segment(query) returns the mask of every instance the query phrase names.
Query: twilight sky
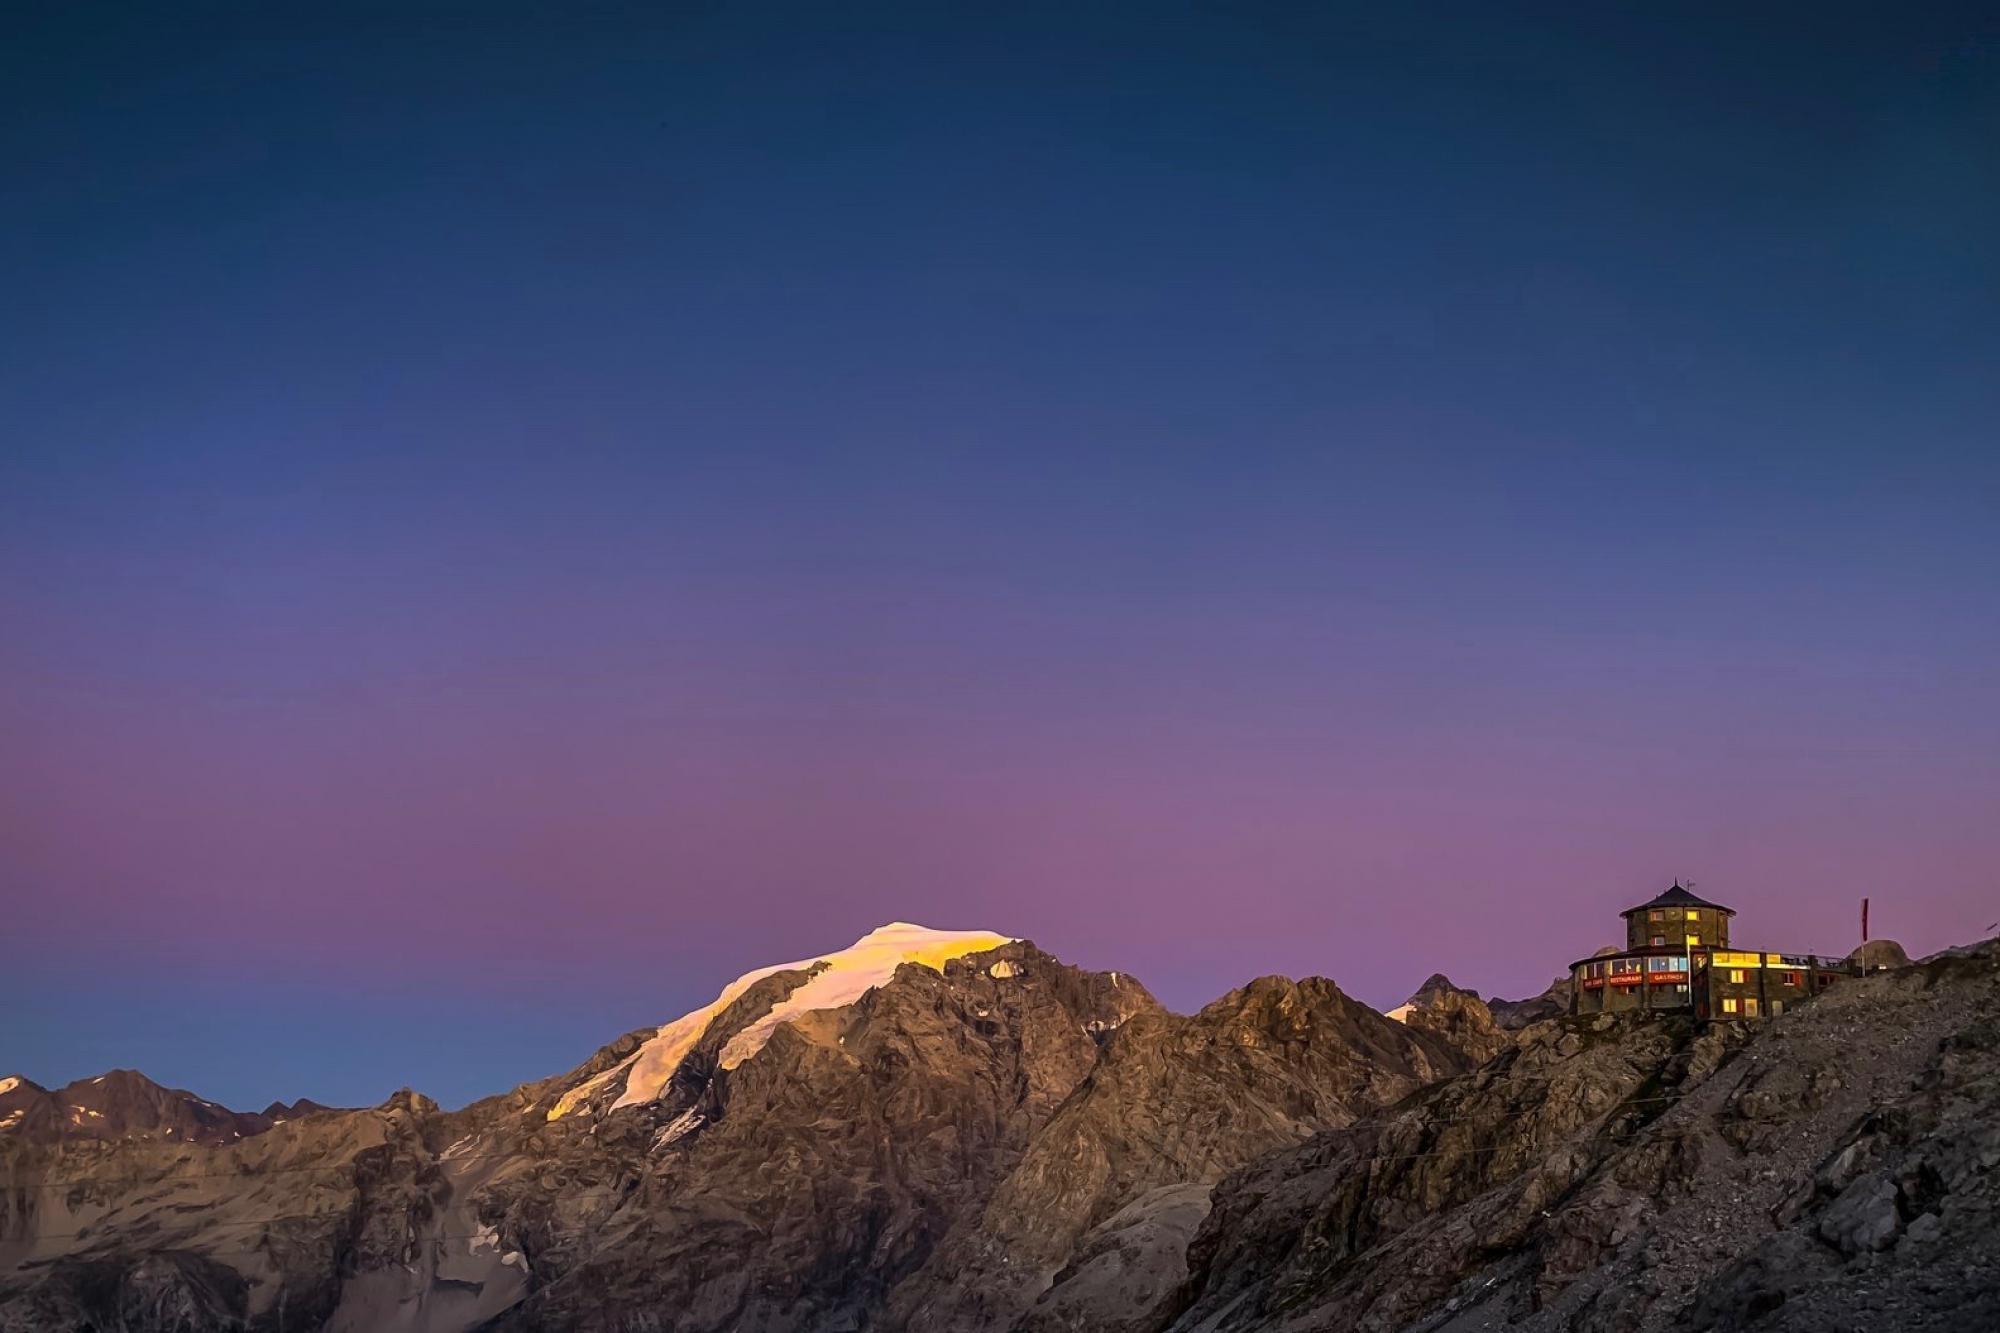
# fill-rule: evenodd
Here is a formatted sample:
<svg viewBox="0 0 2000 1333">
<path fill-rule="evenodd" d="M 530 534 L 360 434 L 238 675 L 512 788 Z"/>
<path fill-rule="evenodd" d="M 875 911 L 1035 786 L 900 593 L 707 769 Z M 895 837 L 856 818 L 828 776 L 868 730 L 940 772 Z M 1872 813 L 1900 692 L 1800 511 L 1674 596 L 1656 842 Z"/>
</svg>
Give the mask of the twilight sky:
<svg viewBox="0 0 2000 1333">
<path fill-rule="evenodd" d="M 123 1065 L 251 1107 L 278 1096 L 369 1103 L 407 1082 L 451 1104 L 568 1067 L 620 1032 L 679 1014 L 749 967 L 840 946 L 890 918 L 1024 934 L 1075 963 L 1130 970 L 1183 1009 L 1261 973 L 1320 974 L 1385 1007 L 1435 969 L 1486 992 L 1532 993 L 1676 874 L 1737 909 L 1745 943 L 1845 952 L 1865 893 L 1881 933 L 1923 952 L 1992 932 L 2000 895 L 2000 24 L 1979 6 L 1501 6 L 539 5 L 43 6 L 0 45 L 0 676 L 0 1069 L 53 1083 Z"/>
</svg>

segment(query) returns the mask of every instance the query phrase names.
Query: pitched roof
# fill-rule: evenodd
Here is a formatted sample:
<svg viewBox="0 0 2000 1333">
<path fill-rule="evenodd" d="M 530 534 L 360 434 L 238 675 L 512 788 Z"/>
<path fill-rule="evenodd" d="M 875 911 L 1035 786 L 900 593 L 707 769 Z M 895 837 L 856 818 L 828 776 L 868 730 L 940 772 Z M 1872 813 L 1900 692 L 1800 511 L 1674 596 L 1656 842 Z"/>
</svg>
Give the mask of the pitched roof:
<svg viewBox="0 0 2000 1333">
<path fill-rule="evenodd" d="M 1676 883 L 1651 900 L 1626 911 L 1633 912 L 1655 908 L 1673 907 L 1715 910 L 1734 915 L 1734 910 L 1700 898 Z"/>
</svg>

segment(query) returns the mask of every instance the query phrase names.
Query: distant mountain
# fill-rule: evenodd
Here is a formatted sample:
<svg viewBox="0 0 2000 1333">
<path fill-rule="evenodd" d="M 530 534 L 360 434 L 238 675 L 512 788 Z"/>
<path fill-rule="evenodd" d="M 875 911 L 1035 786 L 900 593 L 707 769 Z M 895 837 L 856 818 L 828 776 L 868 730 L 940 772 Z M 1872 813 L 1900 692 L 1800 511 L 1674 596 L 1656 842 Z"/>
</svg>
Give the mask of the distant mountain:
<svg viewBox="0 0 2000 1333">
<path fill-rule="evenodd" d="M 1872 1329 L 1993 1325 L 2000 1103 L 2000 955 L 1992 946 L 1846 983 L 1762 1028 L 1662 1016 L 1545 1017 L 1508 1030 L 1478 996 L 1435 975 L 1390 1017 L 1352 1000 L 1326 979 L 1261 978 L 1191 1016 L 1169 1013 L 1128 973 L 1077 970 L 1022 939 L 894 923 L 837 952 L 749 971 L 689 1015 L 618 1038 L 569 1071 L 450 1113 L 412 1091 L 359 1111 L 296 1102 L 242 1114 L 122 1070 L 50 1092 L 19 1076 L 0 1080 L 0 1330 L 449 1332 L 552 1329 L 703 1333 L 1301 1333 L 1308 1329 L 1825 1329 L 1864 1311 Z"/>
<path fill-rule="evenodd" d="M 1538 995 L 1518 1000 L 1490 999 L 1487 1003 L 1496 1023 L 1505 1030 L 1516 1031 L 1533 1023 L 1567 1013 L 1570 1001 L 1572 984 L 1568 974 L 1556 978 Z"/>
<path fill-rule="evenodd" d="M 1389 1010 L 1386 1016 L 1412 1028 L 1428 1032 L 1447 1043 L 1472 1064 L 1483 1063 L 1508 1045 L 1510 1039 L 1500 1028 L 1487 1004 L 1472 990 L 1457 986 L 1442 974 L 1433 974 L 1401 1005 Z"/>
<path fill-rule="evenodd" d="M 78 1080 L 51 1092 L 19 1076 L 0 1079 L 0 1129 L 14 1142 L 56 1143 L 92 1140 L 101 1142 L 135 1140 L 207 1146 L 221 1145 L 266 1131 L 271 1122 L 264 1116 L 236 1112 L 184 1090 L 165 1088 L 134 1070 L 113 1070 L 95 1078 Z"/>
</svg>

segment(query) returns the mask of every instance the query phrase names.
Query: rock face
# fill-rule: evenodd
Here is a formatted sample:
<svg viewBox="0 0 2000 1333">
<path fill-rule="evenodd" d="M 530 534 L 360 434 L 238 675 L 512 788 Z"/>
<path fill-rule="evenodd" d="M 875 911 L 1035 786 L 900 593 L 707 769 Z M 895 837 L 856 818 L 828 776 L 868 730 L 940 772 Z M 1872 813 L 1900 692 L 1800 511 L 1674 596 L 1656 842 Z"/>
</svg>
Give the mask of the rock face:
<svg viewBox="0 0 2000 1333">
<path fill-rule="evenodd" d="M 1189 1248 L 1190 1277 L 1156 1326 L 1176 1333 L 1340 1329 L 1615 1331 L 1868 1328 L 1906 1330 L 2000 1325 L 2000 954 L 1993 947 L 1847 984 L 1765 1026 L 1699 1025 L 1685 1016 L 1568 1018 L 1541 1023 L 1475 1075 L 1424 1090 L 1379 1122 L 1336 1130 L 1247 1166 L 1215 1187 L 1212 1210 Z"/>
<path fill-rule="evenodd" d="M 1613 1333 L 2000 1328 L 2000 949 L 1983 947 L 1846 983 L 1764 1025 L 1702 1024 L 1685 1015 L 1549 1018 L 1507 1034 L 1460 987 L 1426 983 L 1401 1021 L 1371 1011 L 1323 980 L 1260 979 L 1188 1017 L 1167 1012 L 1129 975 L 1073 969 L 1024 940 L 895 926 L 834 954 L 749 973 L 691 1016 L 617 1039 L 572 1071 L 450 1113 L 411 1091 L 353 1112 L 292 1103 L 249 1117 L 126 1074 L 56 1090 L 0 1078 L 0 1329 L 382 1333 L 584 1329 L 660 1333 L 1274 1333 L 1324 1329 Z"/>
<path fill-rule="evenodd" d="M 1207 1207 L 1200 1189 L 1242 1162 L 1388 1104 L 1440 1077 L 1464 1071 L 1473 1063 L 1446 1041 L 1392 1022 L 1341 993 L 1330 981 L 1264 977 L 1188 1018 L 1156 1010 L 1136 1017 L 1119 1031 L 1087 1078 L 1038 1135 L 982 1211 L 967 1215 L 933 1262 L 896 1292 L 893 1323 L 911 1329 L 1034 1329 L 1140 1327 L 1145 1310 L 1179 1283 L 1186 1236 Z"/>
</svg>

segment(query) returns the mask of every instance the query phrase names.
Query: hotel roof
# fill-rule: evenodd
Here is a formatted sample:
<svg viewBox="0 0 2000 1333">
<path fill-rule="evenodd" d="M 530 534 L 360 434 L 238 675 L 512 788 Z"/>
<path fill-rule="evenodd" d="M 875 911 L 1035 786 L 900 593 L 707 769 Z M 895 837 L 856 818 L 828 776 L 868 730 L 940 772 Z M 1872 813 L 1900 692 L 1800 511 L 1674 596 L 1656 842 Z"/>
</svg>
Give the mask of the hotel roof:
<svg viewBox="0 0 2000 1333">
<path fill-rule="evenodd" d="M 1691 893 L 1677 882 L 1648 902 L 1626 910 L 1622 915 L 1650 909 L 1670 907 L 1706 909 L 1720 911 L 1733 916 L 1734 910 L 1703 899 Z"/>
</svg>

